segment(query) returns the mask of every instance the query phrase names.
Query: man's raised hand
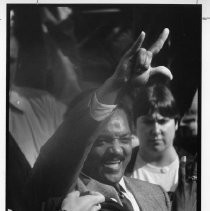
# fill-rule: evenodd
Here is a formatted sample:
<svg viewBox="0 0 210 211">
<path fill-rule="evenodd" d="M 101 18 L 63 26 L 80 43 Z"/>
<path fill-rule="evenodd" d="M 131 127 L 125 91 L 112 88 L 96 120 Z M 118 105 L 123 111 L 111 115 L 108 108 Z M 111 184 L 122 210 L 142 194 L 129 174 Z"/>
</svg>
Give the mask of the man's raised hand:
<svg viewBox="0 0 210 211">
<path fill-rule="evenodd" d="M 119 62 L 112 76 L 107 79 L 103 84 L 103 85 L 98 88 L 96 92 L 97 99 L 104 104 L 115 104 L 116 99 L 119 95 L 123 95 L 121 89 L 121 88 L 125 87 L 130 82 L 137 85 L 137 86 L 146 84 L 150 76 L 157 73 L 167 76 L 171 81 L 172 77 L 171 71 L 166 68 L 162 66 L 153 68 L 151 66 L 152 59 L 154 55 L 158 53 L 162 48 L 167 38 L 169 33 L 169 29 L 164 29 L 158 38 L 148 50 L 141 47 L 144 41 L 146 35 L 145 32 L 141 32 L 141 33 L 136 41 L 124 55 Z"/>
<path fill-rule="evenodd" d="M 156 74 L 160 74 L 171 80 L 173 78 L 171 73 L 169 69 L 165 67 L 161 66 L 157 67 L 151 67 L 152 59 L 154 56 L 155 55 L 159 53 L 168 37 L 169 33 L 169 29 L 167 28 L 165 28 L 159 36 L 158 38 L 151 46 L 147 51 L 146 49 L 140 47 L 138 50 L 138 56 L 136 57 L 135 66 L 133 72 L 132 81 L 133 83 L 138 85 L 142 85 L 146 84 L 150 77 L 151 76 Z"/>
</svg>

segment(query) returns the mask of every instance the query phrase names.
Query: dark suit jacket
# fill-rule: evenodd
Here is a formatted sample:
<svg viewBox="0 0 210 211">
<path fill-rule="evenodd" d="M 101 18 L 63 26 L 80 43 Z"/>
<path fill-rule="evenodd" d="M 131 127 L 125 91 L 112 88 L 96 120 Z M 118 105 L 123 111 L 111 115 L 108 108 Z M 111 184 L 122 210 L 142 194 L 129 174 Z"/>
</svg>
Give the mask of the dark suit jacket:
<svg viewBox="0 0 210 211">
<path fill-rule="evenodd" d="M 124 179 L 126 186 L 133 195 L 141 211 L 166 211 L 170 210 L 170 201 L 166 192 L 164 192 L 162 188 L 156 185 L 150 184 L 150 183 L 131 178 L 125 176 Z M 82 193 L 88 191 L 95 191 L 99 192 L 104 195 L 106 199 L 111 199 L 109 198 L 115 199 L 120 206 L 122 206 L 122 203 L 116 190 L 113 186 L 103 184 L 85 175 L 81 174 L 79 179 L 77 181 L 76 189 Z M 62 197 L 55 198 L 51 198 L 44 203 L 45 211 L 55 211 L 59 209 L 62 201 Z M 107 210 L 115 211 L 111 203 Z"/>
<path fill-rule="evenodd" d="M 151 184 L 150 183 L 131 178 L 124 176 L 125 185 L 133 195 L 141 211 L 159 211 L 170 210 L 170 201 L 166 192 L 164 192 L 162 188 L 159 186 Z M 122 205 L 121 201 L 115 188 L 109 185 L 106 185 L 84 175 L 81 175 L 79 180 L 78 181 L 77 185 L 77 189 L 82 192 L 89 190 L 101 192 L 106 198 L 112 198 L 116 199 L 118 203 Z"/>
<path fill-rule="evenodd" d="M 55 134 L 43 147 L 35 165 L 26 191 L 27 195 L 27 202 L 29 202 L 29 210 L 33 210 L 37 211 L 41 209 L 42 203 L 48 201 L 49 198 L 54 198 L 58 197 L 62 199 L 66 194 L 76 188 L 82 192 L 86 190 L 92 190 L 100 192 L 109 198 L 114 198 L 121 204 L 120 200 L 115 189 L 111 186 L 100 183 L 81 174 L 83 164 L 91 149 L 95 139 L 91 138 L 92 135 L 102 123 L 96 121 L 91 118 L 88 106 L 90 95 L 86 96 L 83 96 L 74 104 L 64 122 Z M 125 181 L 128 187 L 133 194 L 142 211 L 162 210 L 160 211 L 169 210 L 169 201 L 165 192 L 158 186 L 125 177 Z"/>
</svg>

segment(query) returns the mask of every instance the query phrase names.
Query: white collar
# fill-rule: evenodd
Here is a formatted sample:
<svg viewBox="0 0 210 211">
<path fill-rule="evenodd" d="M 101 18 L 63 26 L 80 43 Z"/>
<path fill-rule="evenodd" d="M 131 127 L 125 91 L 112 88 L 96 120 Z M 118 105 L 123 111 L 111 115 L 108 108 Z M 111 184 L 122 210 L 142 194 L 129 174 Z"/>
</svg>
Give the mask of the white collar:
<svg viewBox="0 0 210 211">
<path fill-rule="evenodd" d="M 125 191 L 126 193 L 127 189 L 125 183 L 124 178 L 122 177 L 119 183 L 119 184 Z"/>
</svg>

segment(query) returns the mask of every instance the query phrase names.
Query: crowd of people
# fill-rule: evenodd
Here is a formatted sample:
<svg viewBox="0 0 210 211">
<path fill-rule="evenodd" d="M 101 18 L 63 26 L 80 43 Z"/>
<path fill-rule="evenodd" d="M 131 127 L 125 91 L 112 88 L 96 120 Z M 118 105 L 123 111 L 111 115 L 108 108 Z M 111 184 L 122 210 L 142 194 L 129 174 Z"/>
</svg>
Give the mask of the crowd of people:
<svg viewBox="0 0 210 211">
<path fill-rule="evenodd" d="M 168 38 L 170 32 L 168 28 L 164 29 L 155 42 L 147 48 L 143 47 L 146 34 L 143 30 L 137 38 L 119 60 L 112 75 L 96 88 L 88 90 L 84 90 L 74 64 L 56 42 L 51 38 L 50 33 L 72 12 L 64 8 L 57 8 L 61 15 L 57 19 L 48 9 L 42 9 L 43 19 L 43 32 L 47 41 L 47 45 L 53 55 L 50 62 L 51 68 L 62 69 L 61 77 L 56 72 L 54 80 L 62 78 L 67 79 L 62 88 L 62 92 L 57 91 L 54 96 L 47 91 L 16 85 L 15 76 L 21 67 L 21 57 L 22 47 L 19 41 L 15 21 L 15 10 L 11 10 L 10 35 L 10 78 L 9 101 L 9 130 L 7 136 L 7 208 L 14 211 L 37 210 L 54 211 L 60 210 L 67 211 L 138 211 L 148 210 L 197 211 L 197 168 L 198 160 L 197 156 L 198 116 L 198 90 L 196 92 L 189 110 L 181 116 L 176 101 L 170 86 L 170 81 L 174 78 L 171 72 L 166 66 L 152 66 L 154 57 L 160 52 Z"/>
</svg>

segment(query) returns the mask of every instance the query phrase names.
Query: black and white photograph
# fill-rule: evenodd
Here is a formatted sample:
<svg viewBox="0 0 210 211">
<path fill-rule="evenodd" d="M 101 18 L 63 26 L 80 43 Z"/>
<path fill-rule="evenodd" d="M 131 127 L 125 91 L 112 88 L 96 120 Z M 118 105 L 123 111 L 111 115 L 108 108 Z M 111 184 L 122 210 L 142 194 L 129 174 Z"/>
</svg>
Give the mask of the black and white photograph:
<svg viewBox="0 0 210 211">
<path fill-rule="evenodd" d="M 122 3 L 90 4 L 86 3 L 50 4 L 17 4 L 13 2 L 6 5 L 6 128 L 5 206 L 7 211 L 197 211 L 201 210 L 201 201 L 203 196 L 201 192 L 202 174 L 201 114 L 202 88 L 202 4 L 170 4 Z"/>
</svg>

